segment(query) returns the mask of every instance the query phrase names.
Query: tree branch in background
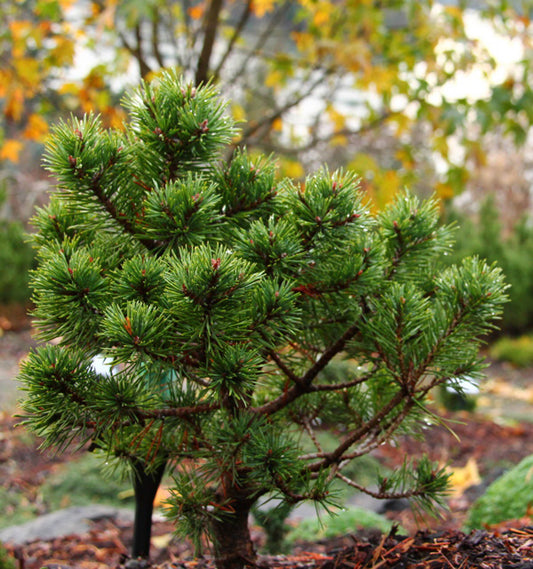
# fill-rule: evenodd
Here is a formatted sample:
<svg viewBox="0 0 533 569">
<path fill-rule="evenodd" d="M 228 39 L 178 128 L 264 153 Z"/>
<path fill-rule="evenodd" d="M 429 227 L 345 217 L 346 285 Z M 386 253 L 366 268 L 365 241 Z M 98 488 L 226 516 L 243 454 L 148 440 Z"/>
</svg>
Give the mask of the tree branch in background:
<svg viewBox="0 0 533 569">
<path fill-rule="evenodd" d="M 204 40 L 198 63 L 195 79 L 195 84 L 198 85 L 207 83 L 209 79 L 211 59 L 214 45 L 219 25 L 220 14 L 223 4 L 223 0 L 211 0 L 204 22 Z"/>
</svg>

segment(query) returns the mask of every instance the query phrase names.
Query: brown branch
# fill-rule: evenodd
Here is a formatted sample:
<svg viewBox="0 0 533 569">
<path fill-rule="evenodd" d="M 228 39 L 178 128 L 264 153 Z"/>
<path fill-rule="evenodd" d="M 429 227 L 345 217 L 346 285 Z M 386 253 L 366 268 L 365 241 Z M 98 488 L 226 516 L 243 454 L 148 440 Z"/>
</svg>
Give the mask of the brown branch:
<svg viewBox="0 0 533 569">
<path fill-rule="evenodd" d="M 163 419 L 167 417 L 188 418 L 201 413 L 208 413 L 220 409 L 220 403 L 206 403 L 187 407 L 169 408 L 154 410 L 138 410 L 135 412 L 136 416 L 142 419 Z"/>
<path fill-rule="evenodd" d="M 368 495 L 378 499 L 392 499 L 409 498 L 427 494 L 427 491 L 414 489 L 403 491 L 405 492 L 387 492 L 373 491 L 363 486 L 348 478 L 340 472 L 336 471 L 335 477 L 340 479 L 348 485 Z"/>
<path fill-rule="evenodd" d="M 160 18 L 159 13 L 157 9 L 153 10 L 152 22 L 151 41 L 152 51 L 155 58 L 158 64 L 162 68 L 166 67 L 164 61 L 160 48 L 160 34 L 159 36 Z"/>
<path fill-rule="evenodd" d="M 307 371 L 300 379 L 299 377 L 293 386 L 277 398 L 259 407 L 249 409 L 250 413 L 265 415 L 270 415 L 284 408 L 290 403 L 302 395 L 313 391 L 312 383 L 317 376 L 337 354 L 343 350 L 347 342 L 355 336 L 359 330 L 359 326 L 355 324 L 348 328 L 340 338 L 325 351 L 322 355 Z"/>
<path fill-rule="evenodd" d="M 337 391 L 344 389 L 348 389 L 355 386 L 365 382 L 369 380 L 373 373 L 371 373 L 364 376 L 356 378 L 350 381 L 345 382 L 343 383 L 333 384 L 311 385 L 308 390 L 314 392 Z"/>
<path fill-rule="evenodd" d="M 115 205 L 105 194 L 101 186 L 100 181 L 103 175 L 104 169 L 91 179 L 90 185 L 92 192 L 111 217 L 128 233 L 137 238 L 147 249 L 152 250 L 157 247 L 157 243 L 149 239 L 137 237 L 137 231 L 134 225 L 128 220 L 126 216 L 120 214 L 117 210 Z"/>
<path fill-rule="evenodd" d="M 305 91 L 301 93 L 271 114 L 266 116 L 261 120 L 256 122 L 247 128 L 243 133 L 238 143 L 239 146 L 245 146 L 248 140 L 256 133 L 263 128 L 272 124 L 290 110 L 312 95 L 315 89 L 322 85 L 330 70 L 326 68 L 319 78 L 312 82 Z"/>
<path fill-rule="evenodd" d="M 209 78 L 209 68 L 215 40 L 218 30 L 220 13 L 223 6 L 223 0 L 211 0 L 208 10 L 206 14 L 204 23 L 205 27 L 203 44 L 198 63 L 195 80 L 195 85 L 205 84 Z"/>
<path fill-rule="evenodd" d="M 271 36 L 274 29 L 280 22 L 282 20 L 284 13 L 289 8 L 289 3 L 286 2 L 276 10 L 270 19 L 268 26 L 263 31 L 260 35 L 254 47 L 249 51 L 247 56 L 238 70 L 228 81 L 228 84 L 232 84 L 240 78 L 246 75 L 247 67 L 254 55 L 260 53 L 265 44 Z"/>
<path fill-rule="evenodd" d="M 234 46 L 240 37 L 244 28 L 246 25 L 252 13 L 252 8 L 253 0 L 247 0 L 247 2 L 240 19 L 237 25 L 234 29 L 233 33 L 228 43 L 227 47 L 216 68 L 213 73 L 215 78 L 219 78 L 221 72 L 228 58 L 233 51 Z"/>
<path fill-rule="evenodd" d="M 271 359 L 275 362 L 278 367 L 286 376 L 286 377 L 292 381 L 296 384 L 300 384 L 302 379 L 288 367 L 283 361 L 277 353 L 272 350 L 271 349 L 268 353 Z"/>
<path fill-rule="evenodd" d="M 349 436 L 333 451 L 329 453 L 323 460 L 307 466 L 308 472 L 316 472 L 332 464 L 338 463 L 342 460 L 345 453 L 355 442 L 374 430 L 389 413 L 404 401 L 405 397 L 405 393 L 400 389 L 393 398 L 371 419 L 355 431 Z"/>
<path fill-rule="evenodd" d="M 136 41 L 136 45 L 134 46 L 130 43 L 123 32 L 119 31 L 118 35 L 123 45 L 130 54 L 137 60 L 141 78 L 146 78 L 151 71 L 151 69 L 146 60 L 142 48 L 142 37 L 140 24 L 136 24 L 134 31 Z"/>
</svg>

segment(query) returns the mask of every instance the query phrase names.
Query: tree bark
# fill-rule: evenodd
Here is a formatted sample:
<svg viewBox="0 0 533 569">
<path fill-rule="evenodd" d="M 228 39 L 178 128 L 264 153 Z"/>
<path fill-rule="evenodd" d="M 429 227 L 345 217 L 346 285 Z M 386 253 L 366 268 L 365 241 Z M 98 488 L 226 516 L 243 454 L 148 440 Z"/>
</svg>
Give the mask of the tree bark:
<svg viewBox="0 0 533 569">
<path fill-rule="evenodd" d="M 257 555 L 251 539 L 248 522 L 251 507 L 256 500 L 242 497 L 234 499 L 230 504 L 232 511 L 212 523 L 213 544 L 215 552 L 215 564 L 218 569 L 242 569 L 248 566 L 255 566 Z"/>
</svg>

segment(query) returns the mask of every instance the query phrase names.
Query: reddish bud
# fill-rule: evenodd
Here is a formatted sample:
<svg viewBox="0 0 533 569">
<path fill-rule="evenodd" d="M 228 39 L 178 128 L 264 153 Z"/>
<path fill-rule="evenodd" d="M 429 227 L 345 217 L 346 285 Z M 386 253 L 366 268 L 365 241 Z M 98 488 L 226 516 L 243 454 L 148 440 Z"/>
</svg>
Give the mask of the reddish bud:
<svg viewBox="0 0 533 569">
<path fill-rule="evenodd" d="M 215 271 L 219 269 L 221 264 L 221 259 L 219 258 L 215 259 L 211 259 L 212 269 Z"/>
<path fill-rule="evenodd" d="M 77 162 L 76 158 L 71 155 L 69 155 L 68 159 L 69 163 L 72 168 L 75 168 L 77 164 Z"/>
<path fill-rule="evenodd" d="M 80 139 L 78 140 L 83 140 L 83 135 L 79 129 L 75 129 L 74 132 L 74 134 Z"/>
<path fill-rule="evenodd" d="M 73 271 L 74 272 L 72 268 L 68 267 L 68 273 L 69 271 L 70 275 L 73 275 Z"/>
</svg>

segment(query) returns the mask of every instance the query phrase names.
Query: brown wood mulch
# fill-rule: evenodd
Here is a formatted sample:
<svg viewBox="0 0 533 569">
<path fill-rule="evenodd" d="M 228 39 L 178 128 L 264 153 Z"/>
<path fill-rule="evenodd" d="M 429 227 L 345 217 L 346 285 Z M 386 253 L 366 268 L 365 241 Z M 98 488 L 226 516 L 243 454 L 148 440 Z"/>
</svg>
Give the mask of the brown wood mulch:
<svg viewBox="0 0 533 569">
<path fill-rule="evenodd" d="M 388 535 L 370 532 L 366 535 L 355 534 L 333 539 L 295 546 L 293 554 L 282 556 L 259 556 L 258 567 L 262 569 L 533 569 L 533 525 L 523 526 L 508 527 L 493 531 L 476 530 L 468 534 L 455 530 L 441 532 L 419 531 L 411 536 L 397 535 L 394 530 Z M 127 563 L 127 532 L 109 520 L 97 523 L 89 535 L 65 537 L 48 542 L 36 542 L 10 551 L 17 557 L 19 569 L 107 569 L 111 568 L 148 569 L 214 569 L 213 561 L 209 556 L 193 559 L 189 547 L 174 540 L 165 548 L 157 551 L 151 564 L 144 562 Z"/>
</svg>

